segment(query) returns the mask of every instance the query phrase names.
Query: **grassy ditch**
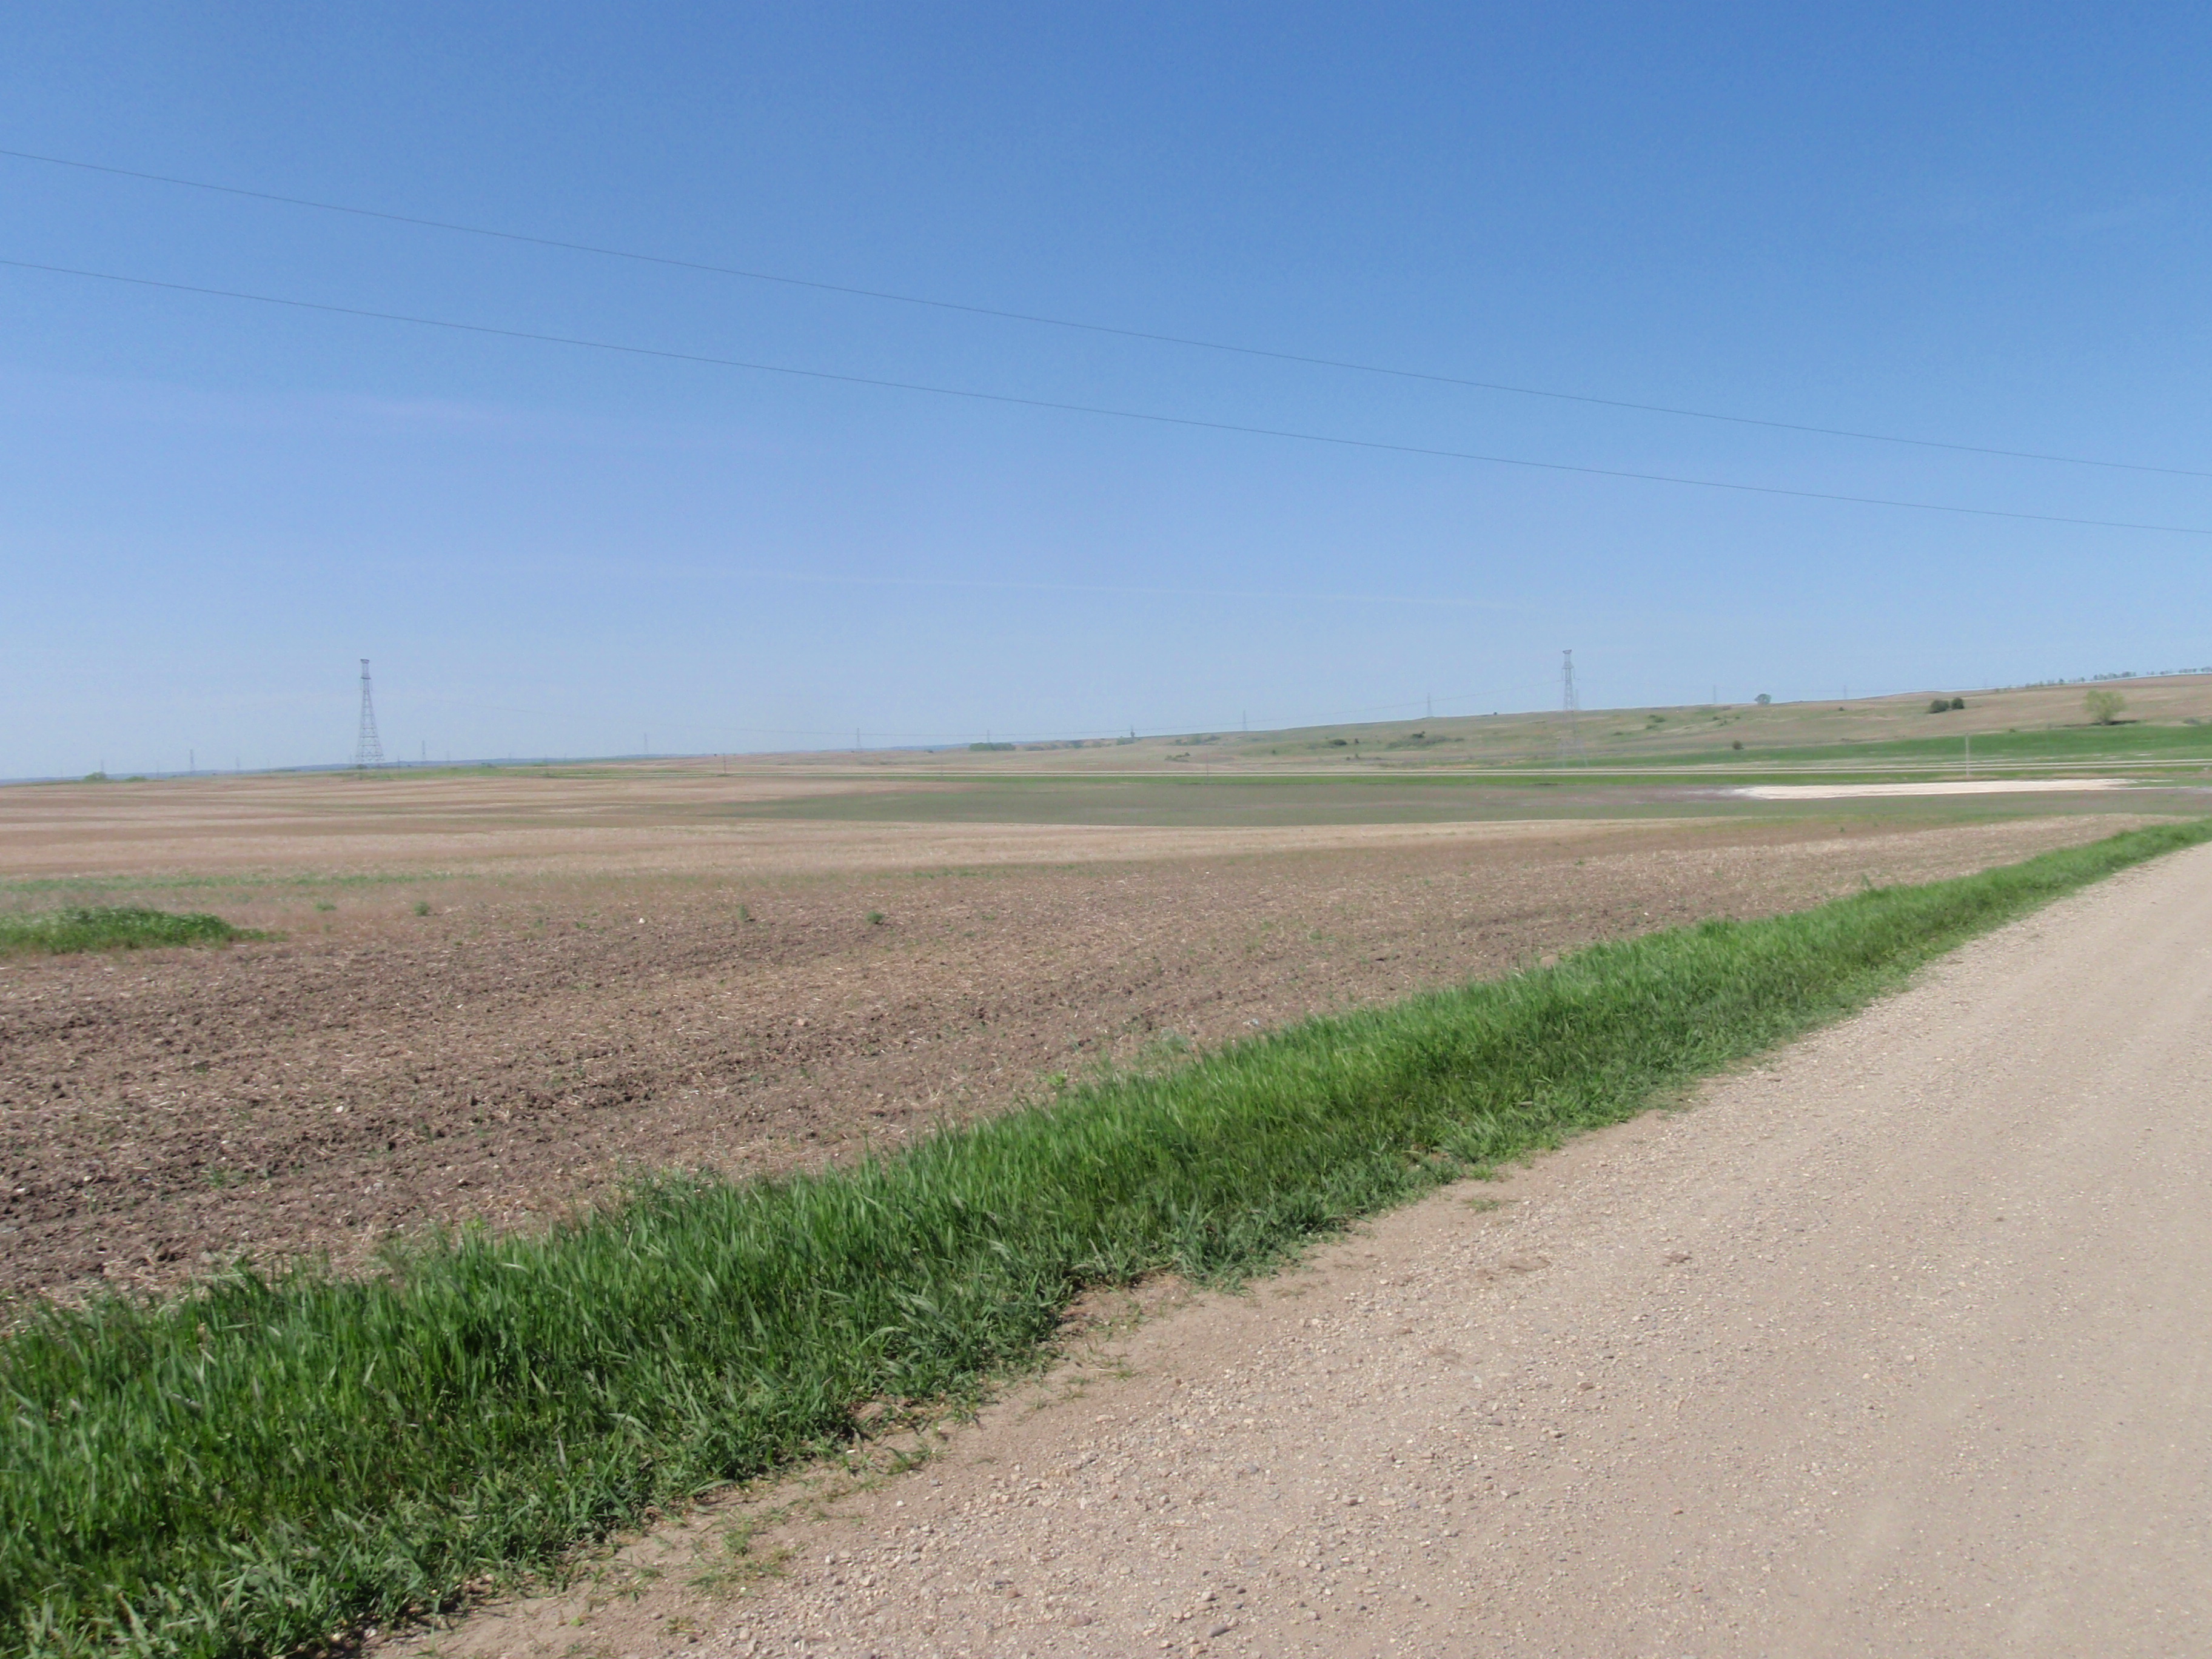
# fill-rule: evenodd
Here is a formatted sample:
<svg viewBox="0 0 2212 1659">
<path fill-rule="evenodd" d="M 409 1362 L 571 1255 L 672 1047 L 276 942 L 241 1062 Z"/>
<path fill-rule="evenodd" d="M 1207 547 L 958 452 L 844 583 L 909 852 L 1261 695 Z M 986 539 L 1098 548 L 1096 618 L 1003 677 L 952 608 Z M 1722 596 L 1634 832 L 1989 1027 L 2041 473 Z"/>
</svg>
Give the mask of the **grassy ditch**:
<svg viewBox="0 0 2212 1659">
<path fill-rule="evenodd" d="M 36 1313 L 0 1346 L 0 1652 L 223 1655 L 288 1650 L 448 1601 L 471 1581 L 525 1570 L 661 1504 L 850 1438 L 865 1403 L 954 1398 L 1036 1355 L 1078 1291 L 1168 1267 L 1216 1282 L 1263 1267 L 1314 1237 L 1460 1175 L 1635 1113 L 1669 1091 L 1857 1006 L 1965 939 L 2129 864 L 2212 838 L 2212 820 L 2144 829 L 1956 881 L 1870 891 L 1801 914 L 1749 923 L 1713 922 L 1584 950 L 1552 968 L 1287 1028 L 1158 1078 L 1125 1077 L 842 1171 L 742 1184 L 670 1179 L 543 1238 L 460 1237 L 365 1283 L 301 1273 L 272 1283 L 244 1271 L 161 1306 L 114 1298 Z"/>
<path fill-rule="evenodd" d="M 216 915 L 199 913 L 175 913 L 145 908 L 117 906 L 64 908 L 0 915 L 0 955 L 46 954 L 189 945 L 222 945 L 264 935 L 235 927 Z"/>
</svg>

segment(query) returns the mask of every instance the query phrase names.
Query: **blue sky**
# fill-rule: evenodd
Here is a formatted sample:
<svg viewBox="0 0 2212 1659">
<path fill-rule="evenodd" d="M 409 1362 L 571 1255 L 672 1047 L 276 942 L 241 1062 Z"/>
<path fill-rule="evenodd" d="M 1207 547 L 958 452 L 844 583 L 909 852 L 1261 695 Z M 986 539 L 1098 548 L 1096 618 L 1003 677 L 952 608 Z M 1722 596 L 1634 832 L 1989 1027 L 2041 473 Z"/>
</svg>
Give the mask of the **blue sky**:
<svg viewBox="0 0 2212 1659">
<path fill-rule="evenodd" d="M 386 748 L 408 757 L 755 749 L 997 736 L 1288 724 L 1435 700 L 1438 714 L 1547 705 L 1568 646 L 1592 705 L 1957 686 L 2211 663 L 2212 538 L 1723 492 L 1117 419 L 515 341 L 0 266 L 0 776 L 341 760 L 351 748 L 357 657 L 374 660 Z M 830 283 L 1502 383 L 1984 446 L 2209 471 L 2212 15 L 2201 8 L 418 7 L 141 6 L 15 5 L 0 68 L 0 147 Z M 0 258 L 828 372 L 1492 456 L 2069 517 L 2212 528 L 2212 482 L 1788 433 L 1243 357 L 477 238 L 0 157 Z"/>
</svg>

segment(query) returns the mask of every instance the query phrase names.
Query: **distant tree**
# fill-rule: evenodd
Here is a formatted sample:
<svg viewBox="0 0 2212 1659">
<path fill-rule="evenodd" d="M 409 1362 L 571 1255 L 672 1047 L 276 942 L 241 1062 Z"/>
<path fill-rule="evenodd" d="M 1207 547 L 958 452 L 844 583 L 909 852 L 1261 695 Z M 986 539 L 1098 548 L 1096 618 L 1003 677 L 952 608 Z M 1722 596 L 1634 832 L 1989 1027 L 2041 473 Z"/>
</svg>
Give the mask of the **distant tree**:
<svg viewBox="0 0 2212 1659">
<path fill-rule="evenodd" d="M 1932 700 L 1929 705 L 1928 712 L 1934 714 L 1948 713 L 1952 706 L 1950 701 L 1945 698 L 1939 697 Z"/>
<path fill-rule="evenodd" d="M 1756 696 L 1755 702 L 1759 706 L 1763 707 L 1770 705 L 1772 701 L 1771 694 L 1762 692 Z"/>
<path fill-rule="evenodd" d="M 1960 696 L 1955 696 L 1949 700 L 1948 708 L 1953 710 L 1964 710 L 1966 707 L 1966 700 Z"/>
<path fill-rule="evenodd" d="M 2085 697 L 2085 708 L 2094 724 L 2103 726 L 2113 725 L 2125 704 L 2124 697 L 2119 692 L 2100 689 L 2089 691 Z"/>
</svg>

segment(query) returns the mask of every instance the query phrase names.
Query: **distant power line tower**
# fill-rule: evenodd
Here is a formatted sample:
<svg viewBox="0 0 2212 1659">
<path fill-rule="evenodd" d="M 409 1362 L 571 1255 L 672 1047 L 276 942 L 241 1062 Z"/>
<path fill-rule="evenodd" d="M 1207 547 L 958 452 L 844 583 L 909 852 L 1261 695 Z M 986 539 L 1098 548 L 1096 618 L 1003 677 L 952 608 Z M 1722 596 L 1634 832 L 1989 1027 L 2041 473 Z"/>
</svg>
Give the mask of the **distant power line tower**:
<svg viewBox="0 0 2212 1659">
<path fill-rule="evenodd" d="M 361 702 L 357 741 L 355 763 L 357 768 L 381 767 L 385 762 L 374 714 L 368 659 L 361 660 Z"/>
<path fill-rule="evenodd" d="M 1586 764 L 1587 758 L 1579 733 L 1579 702 L 1575 683 L 1571 649 L 1563 652 L 1562 686 L 1564 721 L 1560 738 L 1559 756 L 1561 761 Z"/>
</svg>

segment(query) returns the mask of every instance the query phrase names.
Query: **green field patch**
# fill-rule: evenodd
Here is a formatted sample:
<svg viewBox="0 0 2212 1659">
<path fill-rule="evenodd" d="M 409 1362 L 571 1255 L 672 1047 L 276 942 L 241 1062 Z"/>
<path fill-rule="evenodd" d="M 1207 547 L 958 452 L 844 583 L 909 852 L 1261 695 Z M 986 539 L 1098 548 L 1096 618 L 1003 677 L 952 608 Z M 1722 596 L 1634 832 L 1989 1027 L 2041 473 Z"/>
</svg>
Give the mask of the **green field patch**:
<svg viewBox="0 0 2212 1659">
<path fill-rule="evenodd" d="M 1778 764 L 1874 765 L 1884 763 L 1962 763 L 1969 752 L 1976 768 L 2095 763 L 2168 764 L 2212 763 L 2212 725 L 2122 725 L 1960 733 L 1878 741 L 1843 739 L 1814 744 L 1765 745 L 1748 741 L 1741 751 L 1718 745 L 1635 756 L 1632 763 L 1639 768 L 1723 764 L 1752 767 Z M 1628 763 L 1632 751 L 1617 746 L 1606 756 L 1607 764 Z M 1929 715 L 1928 725 L 1939 733 L 1945 716 Z"/>
<path fill-rule="evenodd" d="M 731 806 L 725 815 L 738 818 L 895 823 L 1012 823 L 1118 828 L 1254 829 L 1522 821 L 1587 817 L 1626 819 L 1689 816 L 1781 816 L 1771 805 L 1752 809 L 1664 778 L 1640 793 L 1635 781 L 1525 779 L 1461 774 L 1403 778 L 1371 775 L 1326 779 L 1300 777 L 1076 779 L 1061 776 L 938 782 L 903 790 L 868 790 Z"/>
<path fill-rule="evenodd" d="M 1500 792 L 1472 777 L 1410 781 L 1370 777 L 1320 780 L 1291 777 L 1218 779 L 1139 777 L 1097 779 L 1046 776 L 936 782 L 901 790 L 866 790 L 737 805 L 726 809 L 728 817 L 753 819 L 936 823 L 1022 823 L 1108 827 L 1255 828 L 1376 823 L 1467 822 L 1535 814 L 1540 801 L 1530 791 Z"/>
<path fill-rule="evenodd" d="M 1164 1071 L 1073 1085 L 1053 1100 L 848 1168 L 759 1182 L 668 1176 L 611 1207 L 526 1238 L 474 1232 L 395 1260 L 385 1277 L 351 1281 L 304 1269 L 273 1280 L 243 1267 L 167 1304 L 112 1296 L 28 1311 L 0 1347 L 0 1652 L 223 1655 L 289 1650 L 454 1601 L 471 1583 L 509 1580 L 647 1513 L 861 1437 L 873 1403 L 960 1401 L 1047 1352 L 1064 1310 L 1082 1291 L 1170 1270 L 1217 1285 L 1264 1269 L 1352 1220 L 1678 1096 L 1695 1081 L 1866 1003 L 1957 943 L 2119 868 L 2212 838 L 2212 819 L 2133 831 L 1955 881 L 1867 891 L 1792 916 L 1699 925 L 1584 949 L 1553 967 L 1295 1025 Z"/>
<path fill-rule="evenodd" d="M 68 908 L 46 911 L 0 915 L 0 955 L 61 954 L 88 951 L 182 946 L 225 945 L 237 940 L 264 939 L 264 934 L 239 928 L 215 915 L 201 913 L 174 913 L 135 906 Z"/>
<path fill-rule="evenodd" d="M 1748 767 L 1687 784 L 1663 762 L 1634 770 L 1607 765 L 1541 779 L 1492 773 L 1319 779 L 1294 776 L 1198 779 L 1038 777 L 921 782 L 906 789 L 871 789 L 728 806 L 721 815 L 743 819 L 919 824 L 1009 823 L 1119 828 L 1256 829 L 1389 824 L 1706 818 L 1788 823 L 1809 814 L 1833 817 L 1834 805 L 1742 801 L 1725 793 L 1737 783 L 1805 781 L 1801 771 Z M 1858 803 L 1858 821 L 1914 824 L 2081 811 L 2201 811 L 2202 805 L 2084 797 L 2059 803 L 2046 796 L 2015 803 L 1985 800 L 1971 808 L 1936 800 Z M 1896 775 L 1876 765 L 1861 773 L 1820 774 L 1823 781 L 1887 781 Z"/>
</svg>

